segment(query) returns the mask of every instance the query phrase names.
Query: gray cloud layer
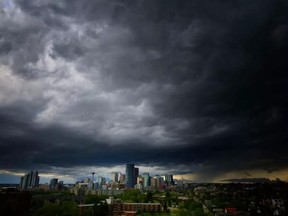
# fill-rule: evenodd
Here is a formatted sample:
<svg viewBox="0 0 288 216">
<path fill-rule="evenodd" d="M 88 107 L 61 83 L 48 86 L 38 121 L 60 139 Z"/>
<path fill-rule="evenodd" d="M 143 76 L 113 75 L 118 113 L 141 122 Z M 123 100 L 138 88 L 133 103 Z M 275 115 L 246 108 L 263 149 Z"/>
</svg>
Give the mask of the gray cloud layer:
<svg viewBox="0 0 288 216">
<path fill-rule="evenodd" d="M 90 166 L 110 166 L 133 162 L 145 165 L 158 165 L 168 169 L 182 165 L 187 167 L 179 172 L 222 173 L 235 170 L 262 169 L 272 170 L 286 168 L 288 164 L 284 135 L 288 125 L 284 124 L 287 93 L 286 81 L 287 35 L 287 3 L 283 1 L 256 1 L 251 2 L 235 1 L 132 1 L 126 0 L 36 1 L 0 1 L 2 8 L 0 15 L 0 163 L 2 169 L 21 169 L 57 167 Z"/>
</svg>

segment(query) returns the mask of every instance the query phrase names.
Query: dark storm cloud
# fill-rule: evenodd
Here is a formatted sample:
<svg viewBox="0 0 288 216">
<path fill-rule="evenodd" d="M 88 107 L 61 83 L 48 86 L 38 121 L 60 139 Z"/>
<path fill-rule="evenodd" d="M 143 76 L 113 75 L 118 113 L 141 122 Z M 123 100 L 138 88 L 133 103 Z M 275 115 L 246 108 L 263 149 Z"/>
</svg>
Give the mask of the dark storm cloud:
<svg viewBox="0 0 288 216">
<path fill-rule="evenodd" d="M 4 94 L 0 109 L 1 126 L 0 141 L 2 168 L 19 169 L 41 166 L 69 167 L 74 166 L 109 166 L 131 162 L 146 165 L 158 165 L 168 169 L 183 164 L 187 167 L 178 173 L 198 172 L 211 177 L 216 174 L 239 170 L 245 172 L 250 169 L 274 170 L 288 168 L 284 132 L 288 130 L 284 121 L 287 95 L 286 81 L 287 35 L 287 3 L 283 1 L 255 1 L 251 2 L 233 1 L 92 1 L 15 1 L 15 21 L 5 18 L 0 27 L 0 62 L 11 70 L 11 75 L 24 78 L 15 81 L 21 92 L 20 96 L 10 86 L 3 85 Z M 28 102 L 20 104 L 19 98 L 24 97 Z M 23 15 L 25 24 L 19 21 Z M 21 158 L 19 152 L 14 149 L 21 149 Z"/>
</svg>

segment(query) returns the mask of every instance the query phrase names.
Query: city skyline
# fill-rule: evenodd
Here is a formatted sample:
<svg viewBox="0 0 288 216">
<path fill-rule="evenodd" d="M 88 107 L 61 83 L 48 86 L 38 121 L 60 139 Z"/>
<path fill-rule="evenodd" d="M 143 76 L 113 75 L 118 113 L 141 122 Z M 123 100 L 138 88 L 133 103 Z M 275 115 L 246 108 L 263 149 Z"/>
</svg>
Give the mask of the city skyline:
<svg viewBox="0 0 288 216">
<path fill-rule="evenodd" d="M 286 112 L 287 90 L 287 44 L 288 28 L 287 1 L 279 0 L 231 1 L 157 0 L 153 1 L 131 0 L 89 0 L 33 1 L 0 0 L 0 183 L 19 182 L 19 178 L 31 170 L 38 170 L 42 180 L 56 178 L 72 182 L 79 178 L 91 176 L 91 172 L 100 173 L 104 176 L 114 171 L 125 173 L 125 164 L 134 163 L 140 171 L 159 175 L 172 174 L 177 178 L 184 178 L 196 182 L 219 182 L 226 179 L 263 177 L 288 181 L 287 134 Z"/>
<path fill-rule="evenodd" d="M 97 188 L 92 187 L 88 189 L 98 189 L 104 186 L 104 189 L 107 185 L 111 186 L 111 184 L 122 184 L 127 189 L 135 188 L 141 190 L 147 188 L 153 184 L 152 180 L 154 179 L 154 185 L 157 178 L 162 183 L 158 183 L 158 186 L 165 185 L 168 187 L 171 186 L 185 183 L 202 183 L 200 182 L 194 182 L 188 179 L 184 179 L 183 176 L 175 178 L 175 176 L 171 173 L 162 173 L 160 176 L 159 173 L 150 173 L 146 171 L 140 172 L 139 168 L 134 166 L 136 164 L 126 164 L 125 167 L 124 173 L 118 170 L 110 172 L 110 176 L 106 174 L 91 172 L 92 176 L 83 176 L 77 179 L 75 177 L 73 182 L 65 182 L 65 184 L 72 184 L 76 185 L 80 183 L 84 183 L 85 184 L 89 183 L 93 184 L 96 183 L 100 183 L 100 187 L 98 184 Z M 39 173 L 36 169 L 36 171 L 31 171 L 20 177 L 20 181 L 19 188 L 26 190 L 29 189 L 36 189 L 40 186 L 41 190 L 43 185 L 50 185 L 50 189 L 54 190 L 53 189 L 59 182 L 62 186 L 64 183 L 63 179 L 54 178 L 50 178 L 49 182 L 47 182 L 47 178 L 44 178 L 46 182 L 43 181 L 39 185 L 40 181 Z M 218 182 L 209 182 L 212 183 L 228 183 L 232 182 L 237 183 L 265 183 L 269 182 L 273 183 L 278 182 L 285 182 L 278 178 L 272 179 L 264 177 L 252 178 L 245 177 L 247 178 L 233 178 L 223 179 Z M 138 187 L 140 183 L 142 186 Z"/>
<path fill-rule="evenodd" d="M 110 172 L 110 176 L 106 174 L 101 173 L 95 173 L 93 170 L 90 174 L 93 176 L 83 176 L 77 179 L 73 178 L 64 183 L 69 184 L 73 184 L 77 182 L 89 181 L 90 182 L 110 182 L 121 183 L 125 184 L 129 188 L 133 188 L 138 182 L 137 177 L 144 177 L 142 184 L 146 187 L 151 183 L 147 179 L 159 176 L 158 174 L 153 174 L 146 171 L 140 172 L 139 168 L 134 166 L 136 164 L 126 164 L 125 167 L 124 173 L 118 170 Z M 49 181 L 46 180 L 50 177 L 47 176 L 42 179 L 40 178 L 41 174 L 37 171 L 32 171 L 31 171 L 22 175 L 19 179 L 20 183 L 19 187 L 24 190 L 38 188 L 40 184 L 48 184 L 55 187 L 59 180 L 63 184 L 65 177 L 62 176 L 62 179 L 55 178 L 55 176 L 51 174 Z M 161 175 L 159 175 L 163 177 L 167 184 L 173 184 L 173 174 L 169 173 L 165 173 Z M 131 173 L 127 175 L 128 170 L 130 170 L 126 168 L 130 166 L 134 169 L 131 170 L 132 174 Z M 9 182 L 17 185 L 17 179 L 16 182 Z M 5 184 L 9 184 L 10 183 L 5 181 Z M 70 181 L 73 179 L 75 181 Z M 96 178 L 95 175 L 96 174 Z"/>
</svg>

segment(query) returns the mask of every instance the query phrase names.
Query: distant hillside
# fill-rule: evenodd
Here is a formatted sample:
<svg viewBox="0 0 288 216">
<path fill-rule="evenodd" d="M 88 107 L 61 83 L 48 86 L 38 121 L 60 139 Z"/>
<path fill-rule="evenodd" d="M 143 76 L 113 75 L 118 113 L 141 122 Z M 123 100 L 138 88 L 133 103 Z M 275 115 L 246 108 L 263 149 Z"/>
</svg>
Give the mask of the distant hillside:
<svg viewBox="0 0 288 216">
<path fill-rule="evenodd" d="M 270 179 L 266 178 L 241 178 L 239 179 L 228 179 L 222 180 L 222 182 L 241 183 L 266 183 L 273 182 Z M 281 181 L 280 179 L 279 181 Z"/>
</svg>

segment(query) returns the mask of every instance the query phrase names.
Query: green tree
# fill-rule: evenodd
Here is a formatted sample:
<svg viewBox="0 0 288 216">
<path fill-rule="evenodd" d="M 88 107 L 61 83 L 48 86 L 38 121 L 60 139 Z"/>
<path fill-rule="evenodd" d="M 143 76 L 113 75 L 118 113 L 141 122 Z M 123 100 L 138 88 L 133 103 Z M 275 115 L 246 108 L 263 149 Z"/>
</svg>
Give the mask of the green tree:
<svg viewBox="0 0 288 216">
<path fill-rule="evenodd" d="M 60 215 L 63 216 L 75 216 L 79 215 L 79 210 L 77 205 L 75 204 L 77 203 L 71 202 L 66 201 L 64 202 L 60 205 L 61 213 Z"/>
<path fill-rule="evenodd" d="M 179 210 L 175 212 L 177 216 L 204 216 L 208 215 L 204 212 L 202 205 L 202 204 L 197 202 L 192 199 L 191 199 L 187 201 L 179 204 Z"/>
<path fill-rule="evenodd" d="M 146 203 L 151 202 L 153 202 L 153 195 L 151 191 L 148 191 L 146 195 L 145 200 Z"/>
<path fill-rule="evenodd" d="M 108 198 L 108 196 L 104 195 L 89 195 L 85 196 L 85 203 L 87 204 L 100 203 L 101 200 L 104 200 Z"/>
<path fill-rule="evenodd" d="M 79 210 L 76 204 L 77 203 L 65 201 L 67 202 L 65 202 L 58 204 L 50 203 L 44 204 L 44 206 L 36 211 L 33 215 L 34 216 L 79 216 Z"/>
<path fill-rule="evenodd" d="M 46 204 L 41 208 L 36 211 L 33 216 L 57 216 L 57 215 L 59 216 L 60 210 L 59 206 L 57 204 L 53 204 L 49 203 L 50 204 Z"/>
<path fill-rule="evenodd" d="M 132 190 L 127 190 L 122 194 L 118 195 L 119 198 L 126 202 L 132 202 L 137 203 L 144 202 L 146 198 L 146 195 L 145 194 L 141 194 L 141 192 L 139 190 L 135 189 L 130 189 Z"/>
</svg>

